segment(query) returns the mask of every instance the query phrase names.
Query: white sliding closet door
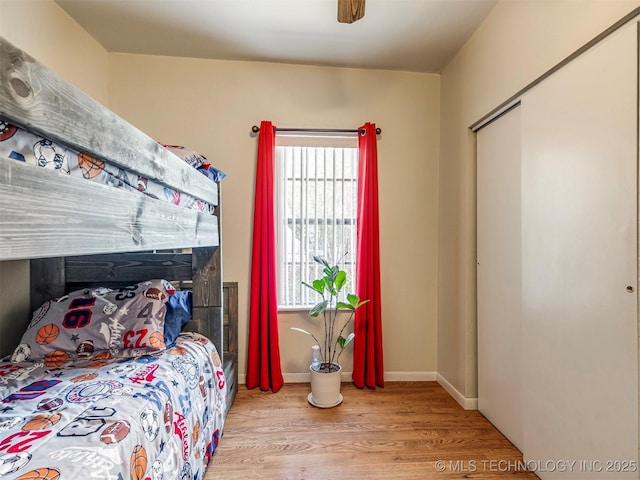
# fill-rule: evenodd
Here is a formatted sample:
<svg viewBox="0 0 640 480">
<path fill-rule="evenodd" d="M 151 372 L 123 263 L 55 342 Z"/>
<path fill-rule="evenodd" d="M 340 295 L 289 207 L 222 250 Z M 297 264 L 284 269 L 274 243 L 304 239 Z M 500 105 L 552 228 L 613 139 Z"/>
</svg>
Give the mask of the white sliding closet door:
<svg viewBox="0 0 640 480">
<path fill-rule="evenodd" d="M 584 478 L 611 479 L 639 478 L 625 462 L 638 461 L 638 250 L 637 148 L 638 130 L 638 60 L 636 25 L 616 32 L 532 89 L 522 99 L 522 250 L 523 366 L 524 454 L 527 461 L 541 462 L 540 478 L 580 479 Z M 562 460 L 577 461 L 572 472 L 553 471 L 544 462 Z"/>
<path fill-rule="evenodd" d="M 481 129 L 477 134 L 477 209 L 478 349 L 478 409 L 517 447 L 522 449 L 521 358 L 522 354 L 521 325 L 521 218 L 521 115 L 520 108 L 515 108 Z"/>
</svg>

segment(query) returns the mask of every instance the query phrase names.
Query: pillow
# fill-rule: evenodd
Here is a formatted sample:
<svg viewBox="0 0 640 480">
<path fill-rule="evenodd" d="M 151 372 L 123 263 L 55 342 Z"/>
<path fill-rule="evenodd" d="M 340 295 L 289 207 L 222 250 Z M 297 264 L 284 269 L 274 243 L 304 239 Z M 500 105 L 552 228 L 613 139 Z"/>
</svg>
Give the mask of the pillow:
<svg viewBox="0 0 640 480">
<path fill-rule="evenodd" d="M 60 366 L 68 360 L 79 357 L 91 357 L 95 354 L 108 352 L 110 357 L 133 357 L 157 352 L 165 348 L 164 333 L 164 324 L 167 302 L 174 289 L 167 280 L 155 279 L 119 289 L 100 288 L 78 290 L 55 300 L 48 301 L 35 311 L 31 321 L 10 361 L 43 361 L 48 366 Z"/>
<path fill-rule="evenodd" d="M 184 327 L 192 317 L 192 292 L 188 290 L 183 291 L 176 291 L 172 296 L 171 294 L 166 305 L 166 311 L 164 327 L 165 346 L 168 348 L 174 345 L 176 339 Z"/>
<path fill-rule="evenodd" d="M 193 167 L 197 169 L 207 162 L 206 157 L 195 151 L 186 147 L 176 145 L 172 145 L 160 144 L 167 149 L 172 153 L 180 158 L 188 164 Z"/>
<path fill-rule="evenodd" d="M 200 172 L 215 182 L 220 182 L 226 177 L 225 173 L 209 164 L 204 164 L 196 170 Z"/>
<path fill-rule="evenodd" d="M 182 146 L 161 144 L 161 145 L 206 176 L 215 182 L 219 182 L 226 177 L 225 173 L 209 164 L 205 156 L 189 148 Z"/>
</svg>

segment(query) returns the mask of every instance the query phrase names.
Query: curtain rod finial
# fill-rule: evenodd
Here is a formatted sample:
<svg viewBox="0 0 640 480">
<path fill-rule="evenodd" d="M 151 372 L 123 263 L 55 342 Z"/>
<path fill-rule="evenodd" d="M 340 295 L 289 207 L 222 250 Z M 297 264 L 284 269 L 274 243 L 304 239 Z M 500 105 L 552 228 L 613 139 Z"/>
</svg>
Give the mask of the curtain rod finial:
<svg viewBox="0 0 640 480">
<path fill-rule="evenodd" d="M 260 129 L 257 125 L 253 125 L 251 128 L 251 130 L 253 133 L 257 133 L 261 130 Z"/>
</svg>

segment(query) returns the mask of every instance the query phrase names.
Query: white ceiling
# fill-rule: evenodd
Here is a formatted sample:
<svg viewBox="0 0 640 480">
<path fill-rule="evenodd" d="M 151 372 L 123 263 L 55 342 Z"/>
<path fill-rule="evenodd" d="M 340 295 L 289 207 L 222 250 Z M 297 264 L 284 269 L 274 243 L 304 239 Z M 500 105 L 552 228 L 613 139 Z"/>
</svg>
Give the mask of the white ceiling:
<svg viewBox="0 0 640 480">
<path fill-rule="evenodd" d="M 54 0 L 109 52 L 120 52 L 216 59 L 244 60 L 396 70 L 437 73 L 442 70 L 496 4 L 498 0 L 367 0 L 364 18 L 352 24 L 337 23 L 337 0 Z"/>
</svg>

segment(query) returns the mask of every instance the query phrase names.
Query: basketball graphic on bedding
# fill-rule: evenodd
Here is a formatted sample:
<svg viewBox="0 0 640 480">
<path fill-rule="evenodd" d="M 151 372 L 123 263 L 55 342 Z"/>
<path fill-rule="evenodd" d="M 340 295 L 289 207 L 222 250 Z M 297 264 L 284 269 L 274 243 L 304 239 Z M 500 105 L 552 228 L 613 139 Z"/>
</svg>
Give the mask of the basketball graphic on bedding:
<svg viewBox="0 0 640 480">
<path fill-rule="evenodd" d="M 70 382 L 74 383 L 78 383 L 88 381 L 95 379 L 98 375 L 98 374 L 94 372 L 94 373 L 85 374 L 81 374 L 70 379 Z"/>
<path fill-rule="evenodd" d="M 59 327 L 54 324 L 47 324 L 42 327 L 37 331 L 35 339 L 38 344 L 44 345 L 48 344 L 55 340 L 59 334 Z"/>
<path fill-rule="evenodd" d="M 57 469 L 49 468 L 39 468 L 19 476 L 16 480 L 58 480 L 60 477 L 60 473 Z"/>
<path fill-rule="evenodd" d="M 95 158 L 87 154 L 80 152 L 78 155 L 78 164 L 81 170 L 82 174 L 85 179 L 93 179 L 104 170 L 104 161 Z"/>
<path fill-rule="evenodd" d="M 149 344 L 150 344 L 152 348 L 160 350 L 165 348 L 165 343 L 163 334 L 160 332 L 153 332 L 149 337 Z"/>
<path fill-rule="evenodd" d="M 100 352 L 91 358 L 93 360 L 107 360 L 111 358 L 111 354 L 107 351 L 103 351 L 105 352 Z"/>
<path fill-rule="evenodd" d="M 37 415 L 27 422 L 25 424 L 22 428 L 23 431 L 40 430 L 51 427 L 60 421 L 63 415 L 59 414 L 48 415 L 44 414 Z"/>
<path fill-rule="evenodd" d="M 131 455 L 130 464 L 130 475 L 132 480 L 142 480 L 144 476 L 147 466 L 147 459 L 146 450 L 140 445 L 136 445 L 133 450 Z"/>
<path fill-rule="evenodd" d="M 66 362 L 70 360 L 70 355 L 64 351 L 58 350 L 49 353 L 45 355 L 44 360 L 46 366 L 51 367 L 59 367 L 66 363 Z"/>
</svg>

